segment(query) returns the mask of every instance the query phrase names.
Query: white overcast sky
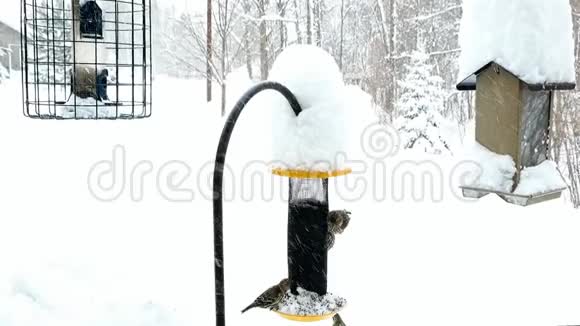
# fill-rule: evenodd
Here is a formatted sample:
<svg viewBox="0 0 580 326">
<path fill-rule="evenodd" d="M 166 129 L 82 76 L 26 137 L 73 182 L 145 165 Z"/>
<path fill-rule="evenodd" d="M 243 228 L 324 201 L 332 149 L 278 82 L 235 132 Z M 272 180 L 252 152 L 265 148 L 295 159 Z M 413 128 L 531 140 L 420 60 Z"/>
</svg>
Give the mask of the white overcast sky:
<svg viewBox="0 0 580 326">
<path fill-rule="evenodd" d="M 162 0 L 157 2 L 162 6 L 168 6 L 174 5 L 178 11 L 184 10 L 182 11 L 196 12 L 200 12 L 204 11 L 206 4 L 206 0 Z"/>
</svg>

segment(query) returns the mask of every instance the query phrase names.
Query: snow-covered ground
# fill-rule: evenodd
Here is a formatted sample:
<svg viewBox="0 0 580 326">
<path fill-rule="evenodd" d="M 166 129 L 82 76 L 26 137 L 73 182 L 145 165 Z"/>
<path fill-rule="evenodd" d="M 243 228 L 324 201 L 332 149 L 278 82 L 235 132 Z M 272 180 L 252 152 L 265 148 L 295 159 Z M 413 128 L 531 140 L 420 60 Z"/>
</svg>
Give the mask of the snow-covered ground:
<svg viewBox="0 0 580 326">
<path fill-rule="evenodd" d="M 208 181 L 222 124 L 217 105 L 206 106 L 203 81 L 183 81 L 159 77 L 155 82 L 153 118 L 135 121 L 38 121 L 22 117 L 19 81 L 12 80 L 0 85 L 0 326 L 102 326 L 214 325 L 212 208 Z M 338 238 L 329 260 L 329 290 L 349 300 L 342 316 L 348 325 L 482 325 L 527 325 L 550 326 L 580 323 L 580 215 L 561 200 L 526 208 L 509 205 L 493 195 L 472 203 L 457 198 L 460 172 L 453 156 L 434 157 L 403 153 L 390 157 L 380 141 L 365 143 L 352 139 L 366 150 L 352 158 L 354 174 L 331 184 L 331 209 L 349 209 L 354 213 L 348 230 Z M 251 107 L 241 116 L 227 158 L 235 177 L 225 174 L 230 200 L 225 205 L 226 304 L 229 325 L 294 325 L 274 314 L 255 310 L 241 316 L 240 311 L 264 289 L 275 284 L 286 275 L 286 204 L 282 199 L 264 200 L 241 179 L 241 170 L 250 161 L 268 160 L 271 146 L 269 108 Z M 117 175 L 116 186 L 95 194 L 103 198 L 121 194 L 115 202 L 98 201 L 88 189 L 89 171 L 98 161 L 111 160 L 114 147 L 122 144 L 126 158 L 126 175 Z M 256 165 L 253 169 L 264 172 L 266 189 L 284 190 L 285 184 L 277 177 L 270 177 L 265 166 Z M 364 124 L 352 122 L 359 135 L 393 135 L 374 125 L 362 131 Z M 409 176 L 419 177 L 424 173 L 433 176 L 432 182 L 414 185 Z M 139 178 L 129 178 L 133 170 L 150 172 L 139 187 Z M 242 79 L 234 88 L 238 94 L 248 83 Z M 371 112 L 361 99 L 360 116 Z"/>
</svg>

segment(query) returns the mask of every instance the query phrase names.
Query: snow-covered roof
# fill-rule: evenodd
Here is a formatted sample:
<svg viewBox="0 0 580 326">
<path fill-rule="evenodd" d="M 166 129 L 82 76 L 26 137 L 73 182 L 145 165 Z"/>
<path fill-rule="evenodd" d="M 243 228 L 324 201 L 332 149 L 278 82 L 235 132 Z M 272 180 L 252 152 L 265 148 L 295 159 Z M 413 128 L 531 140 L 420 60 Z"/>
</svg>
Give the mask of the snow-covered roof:
<svg viewBox="0 0 580 326">
<path fill-rule="evenodd" d="M 560 90 L 573 90 L 576 88 L 576 84 L 573 82 L 549 82 L 537 83 L 533 84 L 526 82 L 527 86 L 531 91 Z M 477 76 L 482 72 L 496 64 L 495 62 L 490 62 L 462 81 L 457 85 L 457 89 L 461 91 L 465 91 L 476 90 L 477 86 Z M 507 72 L 517 77 L 517 75 L 503 67 Z"/>
<path fill-rule="evenodd" d="M 0 21 L 10 27 L 17 31 L 20 31 L 20 0 L 2 0 L 2 8 L 0 11 Z"/>
<path fill-rule="evenodd" d="M 509 0 L 464 0 L 463 15 L 459 39 L 461 48 L 459 81 L 473 82 L 473 75 L 492 62 L 497 63 L 529 85 L 564 84 L 572 85 L 576 82 L 572 17 L 572 11 L 568 0 Z"/>
</svg>

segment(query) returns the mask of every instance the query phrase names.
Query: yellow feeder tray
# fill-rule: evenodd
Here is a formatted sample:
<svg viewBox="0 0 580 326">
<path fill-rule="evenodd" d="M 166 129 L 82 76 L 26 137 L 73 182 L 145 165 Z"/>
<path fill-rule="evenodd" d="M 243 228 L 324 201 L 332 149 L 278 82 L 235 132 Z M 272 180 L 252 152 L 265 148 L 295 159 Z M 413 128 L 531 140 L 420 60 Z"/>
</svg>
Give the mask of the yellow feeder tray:
<svg viewBox="0 0 580 326">
<path fill-rule="evenodd" d="M 327 171 L 313 171 L 305 170 L 291 169 L 273 168 L 272 173 L 279 176 L 286 177 L 301 179 L 326 179 L 334 177 L 344 176 L 352 173 L 352 169 L 349 168 L 341 170 Z"/>
<path fill-rule="evenodd" d="M 316 322 L 326 320 L 332 318 L 337 314 L 336 312 L 324 315 L 310 316 L 305 316 L 291 315 L 279 312 L 275 312 L 278 314 L 283 318 L 289 320 L 299 322 Z"/>
</svg>

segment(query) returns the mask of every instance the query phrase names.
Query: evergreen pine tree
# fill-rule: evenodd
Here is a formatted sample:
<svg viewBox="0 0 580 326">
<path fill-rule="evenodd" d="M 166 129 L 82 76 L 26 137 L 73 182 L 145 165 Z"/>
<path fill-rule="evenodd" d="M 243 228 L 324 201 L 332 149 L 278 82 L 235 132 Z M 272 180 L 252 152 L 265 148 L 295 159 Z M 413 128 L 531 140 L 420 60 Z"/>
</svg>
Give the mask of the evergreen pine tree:
<svg viewBox="0 0 580 326">
<path fill-rule="evenodd" d="M 397 117 L 393 123 L 400 134 L 402 149 L 412 149 L 433 154 L 441 154 L 450 151 L 449 145 L 441 133 L 445 120 L 441 113 L 444 107 L 444 95 L 443 80 L 438 76 L 433 75 L 433 66 L 428 63 L 429 56 L 422 52 L 417 51 L 412 54 L 410 63 L 405 65 L 406 73 L 405 79 L 399 82 L 402 94 L 396 103 Z"/>
<path fill-rule="evenodd" d="M 27 34 L 31 44 L 36 44 L 35 49 L 28 52 L 29 60 L 37 62 L 39 82 L 44 83 L 64 83 L 66 76 L 66 67 L 72 63 L 72 24 L 70 14 L 70 5 L 63 6 L 61 2 L 54 2 L 54 8 L 48 1 L 44 0 L 39 2 L 35 11 L 36 15 L 28 21 Z"/>
</svg>

